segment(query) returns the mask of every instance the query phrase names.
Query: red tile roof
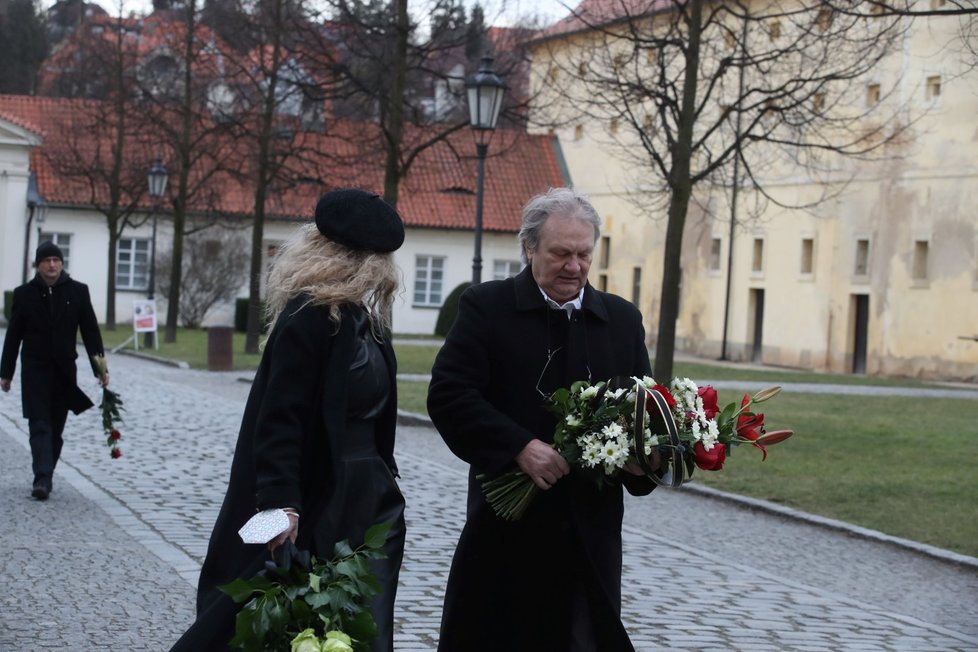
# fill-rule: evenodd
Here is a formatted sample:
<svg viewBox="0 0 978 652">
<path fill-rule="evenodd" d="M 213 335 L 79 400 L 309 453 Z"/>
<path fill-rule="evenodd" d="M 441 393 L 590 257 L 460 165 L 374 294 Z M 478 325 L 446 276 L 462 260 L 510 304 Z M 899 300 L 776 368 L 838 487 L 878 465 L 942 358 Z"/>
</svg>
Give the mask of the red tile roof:
<svg viewBox="0 0 978 652">
<path fill-rule="evenodd" d="M 87 206 L 107 203 L 107 187 L 71 173 L 64 162 L 90 164 L 97 156 L 108 161 L 111 126 L 108 121 L 95 119 L 105 105 L 95 101 L 0 95 L 0 114 L 44 136 L 44 143 L 32 153 L 31 165 L 38 177 L 40 194 L 51 204 Z M 295 175 L 306 179 L 292 187 L 271 190 L 265 212 L 271 219 L 309 219 L 319 195 L 332 188 L 354 186 L 382 193 L 384 158 L 375 138 L 364 146 L 362 134 L 378 128 L 366 122 L 329 121 L 327 134 L 302 132 L 295 141 L 304 148 L 305 156 L 290 163 Z M 471 230 L 474 224 L 477 164 L 473 136 L 467 127 L 419 154 L 400 185 L 398 208 L 408 226 Z M 564 185 L 552 138 L 499 129 L 490 145 L 485 172 L 483 227 L 488 231 L 517 232 L 521 208 L 530 197 L 551 187 Z M 224 167 L 208 179 L 199 167 L 191 169 L 191 180 L 200 184 L 191 201 L 191 209 L 199 213 L 214 213 L 245 218 L 253 213 L 253 187 L 246 178 L 248 157 L 239 141 L 226 137 L 219 142 Z M 139 193 L 144 193 L 145 170 L 160 153 L 159 139 L 148 133 L 140 138 L 133 137 L 126 166 Z M 405 143 L 422 142 L 433 134 L 407 129 Z M 169 192 L 173 193 L 176 175 L 174 157 L 162 156 L 170 172 Z M 146 209 L 150 205 L 146 195 L 136 198 Z"/>
</svg>

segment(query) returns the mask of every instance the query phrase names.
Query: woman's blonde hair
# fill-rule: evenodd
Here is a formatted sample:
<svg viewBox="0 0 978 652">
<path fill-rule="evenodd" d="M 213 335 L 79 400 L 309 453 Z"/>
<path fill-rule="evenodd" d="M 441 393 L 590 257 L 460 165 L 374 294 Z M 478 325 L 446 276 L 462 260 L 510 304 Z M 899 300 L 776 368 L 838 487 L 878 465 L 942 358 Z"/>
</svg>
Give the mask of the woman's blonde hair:
<svg viewBox="0 0 978 652">
<path fill-rule="evenodd" d="M 299 228 L 278 250 L 268 275 L 266 312 L 273 325 L 289 300 L 300 295 L 308 295 L 309 299 L 302 305 L 330 305 L 330 319 L 338 325 L 340 321 L 340 306 L 344 304 L 362 305 L 367 309 L 375 338 L 391 330 L 391 311 L 394 295 L 399 285 L 399 275 L 391 254 L 351 249 L 324 237 L 313 222 Z"/>
</svg>

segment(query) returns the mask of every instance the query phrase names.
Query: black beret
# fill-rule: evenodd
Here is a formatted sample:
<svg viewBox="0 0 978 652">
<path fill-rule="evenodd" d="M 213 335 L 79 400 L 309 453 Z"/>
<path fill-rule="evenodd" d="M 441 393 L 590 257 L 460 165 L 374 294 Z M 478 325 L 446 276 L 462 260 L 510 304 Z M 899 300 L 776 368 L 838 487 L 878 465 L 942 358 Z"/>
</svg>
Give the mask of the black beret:
<svg viewBox="0 0 978 652">
<path fill-rule="evenodd" d="M 46 241 L 38 246 L 35 256 L 35 265 L 39 264 L 43 260 L 50 257 L 56 257 L 63 262 L 64 260 L 63 254 L 60 248 L 51 241 Z"/>
<path fill-rule="evenodd" d="M 385 253 L 394 251 L 402 245 L 405 235 L 403 223 L 396 210 L 376 194 L 357 189 L 342 189 L 329 192 L 322 196 L 317 204 L 315 212 L 315 222 L 320 232 L 329 239 L 353 249 Z"/>
</svg>

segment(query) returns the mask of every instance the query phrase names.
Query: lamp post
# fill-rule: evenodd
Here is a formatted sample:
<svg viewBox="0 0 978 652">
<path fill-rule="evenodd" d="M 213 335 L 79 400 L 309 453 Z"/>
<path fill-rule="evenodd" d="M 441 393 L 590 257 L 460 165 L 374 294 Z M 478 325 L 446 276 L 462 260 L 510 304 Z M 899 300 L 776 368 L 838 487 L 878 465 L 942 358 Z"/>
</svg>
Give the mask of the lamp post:
<svg viewBox="0 0 978 652">
<path fill-rule="evenodd" d="M 481 253 L 484 176 L 485 161 L 489 143 L 496 127 L 506 86 L 492 68 L 493 57 L 483 56 L 479 70 L 466 81 L 466 85 L 471 127 L 475 136 L 478 162 L 475 231 L 475 247 L 472 278 L 473 285 L 481 283 L 482 258 Z"/>
<path fill-rule="evenodd" d="M 149 276 L 148 299 L 153 300 L 155 291 L 156 261 L 156 243 L 159 200 L 165 192 L 168 180 L 168 171 L 158 157 L 151 166 L 147 174 L 147 179 L 149 195 L 154 200 L 151 208 L 152 216 L 152 227 Z M 144 347 L 151 348 L 155 346 L 155 332 L 146 331 L 144 341 Z"/>
<path fill-rule="evenodd" d="M 30 254 L 31 226 L 36 217 L 38 226 L 38 231 L 40 231 L 40 225 L 44 223 L 46 216 L 48 206 L 38 191 L 36 176 L 32 171 L 28 181 L 27 206 L 29 210 L 25 232 L 24 253 L 24 264 L 22 272 L 22 283 L 26 283 L 28 279 L 31 259 Z"/>
</svg>

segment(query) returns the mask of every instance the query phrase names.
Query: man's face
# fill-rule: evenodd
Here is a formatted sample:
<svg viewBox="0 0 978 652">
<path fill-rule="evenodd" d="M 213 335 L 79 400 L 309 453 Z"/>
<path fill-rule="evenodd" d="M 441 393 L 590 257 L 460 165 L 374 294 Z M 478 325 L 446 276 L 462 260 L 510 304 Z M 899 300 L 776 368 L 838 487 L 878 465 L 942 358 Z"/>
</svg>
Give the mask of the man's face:
<svg viewBox="0 0 978 652">
<path fill-rule="evenodd" d="M 53 285 L 59 278 L 63 267 L 63 263 L 61 259 L 55 256 L 51 256 L 41 260 L 37 266 L 38 271 L 42 279 L 49 285 Z"/>
<path fill-rule="evenodd" d="M 527 251 L 533 277 L 539 286 L 550 298 L 559 303 L 563 303 L 575 298 L 586 283 L 595 243 L 595 234 L 593 225 L 584 219 L 556 214 L 550 216 L 541 228 L 539 234 L 539 241 L 536 249 Z"/>
</svg>

